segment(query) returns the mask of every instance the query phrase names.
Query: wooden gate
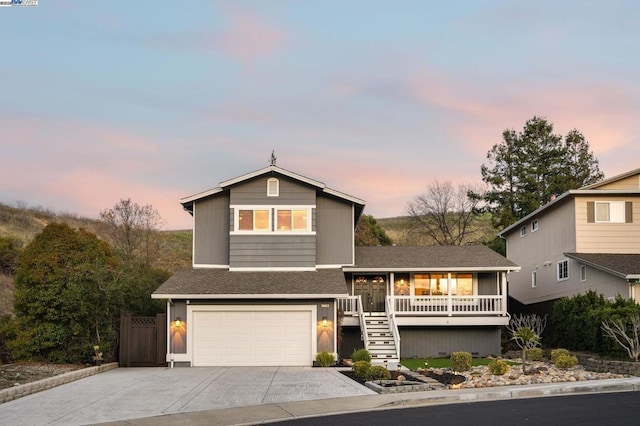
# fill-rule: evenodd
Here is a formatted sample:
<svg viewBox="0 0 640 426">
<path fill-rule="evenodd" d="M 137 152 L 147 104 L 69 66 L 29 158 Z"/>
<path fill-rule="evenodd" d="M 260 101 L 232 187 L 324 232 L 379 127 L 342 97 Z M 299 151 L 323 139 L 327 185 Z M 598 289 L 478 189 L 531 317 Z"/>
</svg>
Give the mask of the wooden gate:
<svg viewBox="0 0 640 426">
<path fill-rule="evenodd" d="M 149 317 L 133 316 L 125 314 L 121 316 L 119 362 L 121 367 L 147 367 L 166 366 L 166 341 L 167 337 L 166 322 L 166 314 L 158 314 L 154 317 Z"/>
</svg>

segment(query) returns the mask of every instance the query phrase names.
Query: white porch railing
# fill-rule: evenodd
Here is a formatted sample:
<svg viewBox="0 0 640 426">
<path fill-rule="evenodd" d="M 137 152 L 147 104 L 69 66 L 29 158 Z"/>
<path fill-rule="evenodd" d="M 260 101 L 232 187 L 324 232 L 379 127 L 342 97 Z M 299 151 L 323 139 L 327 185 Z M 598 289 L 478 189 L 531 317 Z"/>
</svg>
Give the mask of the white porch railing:
<svg viewBox="0 0 640 426">
<path fill-rule="evenodd" d="M 361 296 L 350 296 L 337 299 L 337 309 L 342 310 L 345 316 L 359 316 L 361 309 L 360 310 L 361 304 Z"/>
<path fill-rule="evenodd" d="M 395 296 L 392 298 L 394 311 L 395 315 L 410 315 L 421 316 L 425 315 L 440 316 L 469 315 L 506 315 L 506 306 L 503 306 L 503 299 L 501 295 L 478 295 L 476 296 Z"/>
<path fill-rule="evenodd" d="M 394 306 L 390 296 L 386 297 L 385 305 L 389 323 L 394 339 L 396 351 L 397 359 L 400 360 L 400 335 L 398 327 L 395 318 Z"/>
</svg>

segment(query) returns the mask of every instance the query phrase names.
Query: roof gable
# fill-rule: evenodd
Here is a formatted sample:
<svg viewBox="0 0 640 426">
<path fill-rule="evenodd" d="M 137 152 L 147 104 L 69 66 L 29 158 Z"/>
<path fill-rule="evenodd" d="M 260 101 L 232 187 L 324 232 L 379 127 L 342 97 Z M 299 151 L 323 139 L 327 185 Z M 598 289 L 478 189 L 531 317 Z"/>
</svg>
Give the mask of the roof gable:
<svg viewBox="0 0 640 426">
<path fill-rule="evenodd" d="M 364 208 L 366 202 L 358 198 L 330 188 L 321 182 L 278 167 L 273 164 L 262 169 L 254 171 L 238 177 L 221 182 L 218 187 L 186 197 L 181 199 L 180 202 L 187 211 L 193 212 L 193 204 L 195 201 L 221 193 L 227 190 L 231 187 L 248 181 L 264 175 L 283 176 L 306 185 L 310 186 L 323 193 L 353 204 L 356 208 L 356 219 L 360 216 Z"/>
</svg>

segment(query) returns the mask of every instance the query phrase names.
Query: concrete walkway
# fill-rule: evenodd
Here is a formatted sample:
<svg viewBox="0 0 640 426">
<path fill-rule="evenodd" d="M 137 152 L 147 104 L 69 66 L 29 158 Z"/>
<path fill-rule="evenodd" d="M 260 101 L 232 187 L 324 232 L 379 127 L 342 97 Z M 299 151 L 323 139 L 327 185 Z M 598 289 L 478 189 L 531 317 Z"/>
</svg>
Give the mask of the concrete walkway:
<svg viewBox="0 0 640 426">
<path fill-rule="evenodd" d="M 335 369 L 282 367 L 244 368 L 160 368 L 116 369 L 0 405 L 0 424 L 25 425 L 61 424 L 76 425 L 104 423 L 110 425 L 229 425 L 252 424 L 312 416 L 405 407 L 590 393 L 640 391 L 640 378 L 633 378 L 551 384 L 475 389 L 465 389 L 379 395 L 345 377 Z"/>
</svg>

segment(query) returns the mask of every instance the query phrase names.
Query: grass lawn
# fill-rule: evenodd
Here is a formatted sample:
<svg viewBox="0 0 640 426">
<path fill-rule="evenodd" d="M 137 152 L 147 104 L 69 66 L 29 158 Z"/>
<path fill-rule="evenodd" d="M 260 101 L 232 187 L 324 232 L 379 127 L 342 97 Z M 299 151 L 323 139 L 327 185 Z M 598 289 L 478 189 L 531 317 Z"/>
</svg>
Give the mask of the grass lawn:
<svg viewBox="0 0 640 426">
<path fill-rule="evenodd" d="M 450 358 L 404 358 L 399 362 L 402 366 L 414 371 L 419 368 L 425 368 L 425 360 L 428 360 L 428 368 L 451 368 L 451 363 Z M 487 365 L 493 360 L 485 358 L 472 358 L 472 366 L 480 366 Z M 506 360 L 505 362 L 510 365 L 520 365 L 518 363 Z"/>
</svg>

